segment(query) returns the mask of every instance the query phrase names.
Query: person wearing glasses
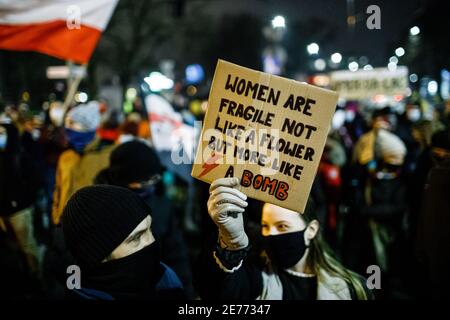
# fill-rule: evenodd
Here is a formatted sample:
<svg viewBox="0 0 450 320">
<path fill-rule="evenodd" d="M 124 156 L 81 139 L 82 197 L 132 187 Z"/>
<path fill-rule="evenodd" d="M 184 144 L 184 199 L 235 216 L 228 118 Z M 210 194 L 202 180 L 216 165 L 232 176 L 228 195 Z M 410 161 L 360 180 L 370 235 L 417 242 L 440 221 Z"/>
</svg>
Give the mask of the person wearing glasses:
<svg viewBox="0 0 450 320">
<path fill-rule="evenodd" d="M 155 237 L 159 242 L 161 253 L 161 260 L 172 268 L 176 272 L 183 284 L 186 294 L 188 298 L 194 298 L 194 291 L 192 283 L 192 274 L 187 249 L 176 211 L 171 201 L 165 196 L 163 186 L 161 182 L 161 175 L 163 171 L 159 158 L 154 149 L 144 142 L 139 140 L 132 140 L 117 146 L 111 154 L 109 167 L 99 172 L 94 181 L 95 184 L 105 184 L 119 186 L 127 188 L 133 191 L 141 197 L 153 211 L 152 216 L 153 220 L 152 225 L 152 230 Z"/>
</svg>

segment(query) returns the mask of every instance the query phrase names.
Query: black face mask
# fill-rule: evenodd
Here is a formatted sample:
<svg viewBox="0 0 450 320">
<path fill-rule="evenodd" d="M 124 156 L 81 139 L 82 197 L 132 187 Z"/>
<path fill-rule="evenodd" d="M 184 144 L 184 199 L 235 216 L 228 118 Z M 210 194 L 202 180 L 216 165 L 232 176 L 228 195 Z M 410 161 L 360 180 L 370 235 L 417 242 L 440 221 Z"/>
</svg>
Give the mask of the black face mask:
<svg viewBox="0 0 450 320">
<path fill-rule="evenodd" d="M 93 269 L 81 275 L 83 287 L 103 291 L 118 299 L 151 298 L 154 294 L 154 290 L 155 286 L 163 274 L 163 268 L 160 263 L 160 256 L 159 247 L 156 241 L 148 246 L 130 255 L 120 259 L 105 262 Z"/>
<path fill-rule="evenodd" d="M 303 257 L 308 246 L 305 245 L 304 236 L 305 229 L 301 231 L 282 234 L 274 236 L 269 236 L 263 237 L 264 241 L 265 249 L 272 263 L 278 267 L 284 269 L 289 268 L 293 266 L 300 261 L 301 258 Z"/>
</svg>

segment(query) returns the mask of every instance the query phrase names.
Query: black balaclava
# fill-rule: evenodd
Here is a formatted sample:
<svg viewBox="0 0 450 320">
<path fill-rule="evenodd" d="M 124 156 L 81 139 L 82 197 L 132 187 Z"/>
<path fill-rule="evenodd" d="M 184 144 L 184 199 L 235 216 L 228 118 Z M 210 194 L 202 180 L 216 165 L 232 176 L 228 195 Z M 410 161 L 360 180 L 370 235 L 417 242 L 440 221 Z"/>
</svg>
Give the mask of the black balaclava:
<svg viewBox="0 0 450 320">
<path fill-rule="evenodd" d="M 81 268 L 81 282 L 86 288 L 100 290 L 110 294 L 115 298 L 129 298 L 150 297 L 155 285 L 162 275 L 162 268 L 160 264 L 158 244 L 154 243 L 124 258 L 103 262 L 151 212 L 145 201 L 135 193 L 125 188 L 107 185 L 98 185 L 82 188 L 71 197 L 64 210 L 62 217 L 62 226 L 67 246 Z"/>
<path fill-rule="evenodd" d="M 155 298 L 155 287 L 158 281 L 162 277 L 163 269 L 159 263 L 160 257 L 159 246 L 157 241 L 132 254 L 123 258 L 112 260 L 102 263 L 95 269 L 90 270 L 87 277 L 81 277 L 83 287 L 104 291 L 111 295 L 117 299 L 134 299 L 138 298 L 149 299 Z"/>
</svg>

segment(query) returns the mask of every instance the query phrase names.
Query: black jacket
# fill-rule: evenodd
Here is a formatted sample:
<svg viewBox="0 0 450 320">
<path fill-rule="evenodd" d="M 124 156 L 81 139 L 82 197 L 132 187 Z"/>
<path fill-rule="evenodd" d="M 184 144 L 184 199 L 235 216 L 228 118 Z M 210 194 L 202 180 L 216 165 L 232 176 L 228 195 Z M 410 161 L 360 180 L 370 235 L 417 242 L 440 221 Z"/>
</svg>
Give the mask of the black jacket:
<svg viewBox="0 0 450 320">
<path fill-rule="evenodd" d="M 188 254 L 188 250 L 184 238 L 180 221 L 174 206 L 170 200 L 164 194 L 164 189 L 162 184 L 157 184 L 154 190 L 150 191 L 143 189 L 131 189 L 139 195 L 148 205 L 151 209 L 152 223 L 151 229 L 155 239 L 159 242 L 161 249 L 161 260 L 173 269 L 180 279 L 183 285 L 187 298 L 194 299 L 194 288 L 192 282 L 192 276 L 191 267 Z M 95 184 L 102 184 L 121 185 L 112 179 L 108 168 L 99 172 L 94 181 Z"/>
<path fill-rule="evenodd" d="M 192 281 L 192 275 L 190 263 L 188 255 L 188 250 L 183 235 L 180 223 L 173 206 L 170 200 L 165 196 L 152 193 L 145 193 L 139 192 L 140 195 L 146 202 L 152 210 L 152 232 L 156 240 L 159 241 L 161 248 L 161 260 L 173 269 L 180 279 L 183 284 L 184 289 L 188 298 L 194 298 L 194 291 Z"/>
<path fill-rule="evenodd" d="M 0 151 L 0 216 L 8 216 L 13 214 L 30 206 L 34 199 L 36 184 L 36 173 L 33 169 L 32 159 L 29 159 L 26 152 L 22 146 L 17 128 L 12 124 L 0 124 L 0 126 L 5 127 L 8 136 L 6 148 Z"/>
<path fill-rule="evenodd" d="M 199 259 L 196 271 L 196 282 L 201 298 L 207 300 L 253 300 L 257 298 L 266 299 L 301 300 L 332 299 L 356 299 L 356 293 L 353 287 L 340 278 L 332 276 L 324 271 L 314 278 L 301 278 L 289 274 L 285 271 L 273 270 L 270 265 L 251 255 L 247 257 L 247 249 L 236 251 L 226 251 L 216 246 L 214 251 L 210 249 L 206 249 Z M 221 265 L 229 270 L 238 267 L 235 271 L 231 273 L 222 270 L 216 258 L 220 261 Z M 373 299 L 372 293 L 363 285 L 369 299 Z M 277 291 L 282 295 L 274 299 L 273 291 Z M 267 284 L 268 273 L 272 279 L 272 285 Z M 274 286 L 273 277 L 277 279 Z M 238 266 L 242 260 L 242 266 Z M 360 281 L 364 280 L 361 276 Z"/>
<path fill-rule="evenodd" d="M 449 269 L 450 271 L 450 255 L 449 251 L 450 237 L 450 199 L 449 195 L 450 185 L 450 159 L 431 170 L 429 176 L 425 190 L 423 200 L 424 203 L 419 222 L 417 248 L 419 256 L 429 271 L 432 286 L 431 290 L 433 298 L 441 299 L 450 298 L 449 288 L 450 282 Z"/>
<path fill-rule="evenodd" d="M 380 222 L 400 222 L 408 207 L 406 200 L 406 187 L 404 184 L 402 179 L 398 177 L 390 180 L 378 180 L 372 179 L 370 185 L 365 188 L 369 188 L 371 203 L 366 202 L 362 207 L 362 214 L 367 217 L 371 217 Z"/>
<path fill-rule="evenodd" d="M 162 274 L 155 287 L 154 292 L 150 293 L 148 296 L 135 299 L 145 299 L 163 301 L 172 300 L 176 300 L 180 301 L 185 299 L 182 285 L 179 279 L 172 269 L 165 264 L 161 263 L 160 265 Z M 96 290 L 94 289 L 82 288 L 80 289 L 66 290 L 66 299 L 71 300 L 117 300 L 112 295 L 107 292 Z"/>
</svg>

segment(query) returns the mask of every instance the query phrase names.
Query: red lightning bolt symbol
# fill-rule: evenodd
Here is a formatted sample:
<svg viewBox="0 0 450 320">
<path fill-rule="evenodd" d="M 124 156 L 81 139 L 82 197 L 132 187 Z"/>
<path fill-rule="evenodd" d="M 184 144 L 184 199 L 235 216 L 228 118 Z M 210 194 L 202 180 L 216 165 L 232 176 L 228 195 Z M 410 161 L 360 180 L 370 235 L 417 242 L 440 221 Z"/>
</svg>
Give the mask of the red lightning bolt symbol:
<svg viewBox="0 0 450 320">
<path fill-rule="evenodd" d="M 200 173 L 199 178 L 205 175 L 212 170 L 218 166 L 220 165 L 214 162 L 223 157 L 223 155 L 222 154 L 218 154 L 212 153 L 211 157 L 202 165 L 202 167 L 204 170 Z"/>
</svg>

